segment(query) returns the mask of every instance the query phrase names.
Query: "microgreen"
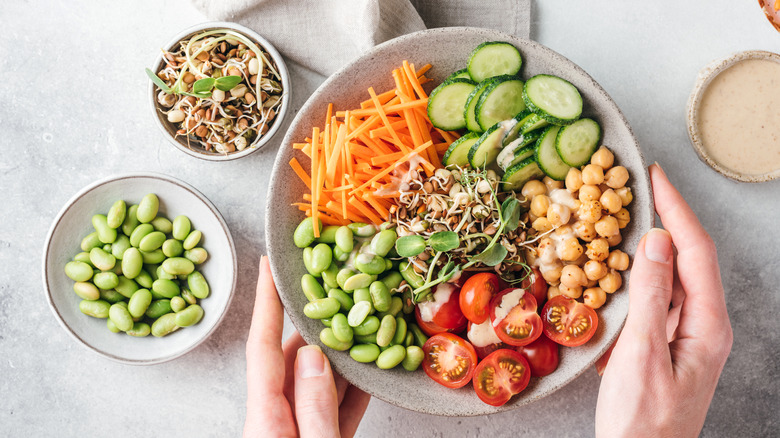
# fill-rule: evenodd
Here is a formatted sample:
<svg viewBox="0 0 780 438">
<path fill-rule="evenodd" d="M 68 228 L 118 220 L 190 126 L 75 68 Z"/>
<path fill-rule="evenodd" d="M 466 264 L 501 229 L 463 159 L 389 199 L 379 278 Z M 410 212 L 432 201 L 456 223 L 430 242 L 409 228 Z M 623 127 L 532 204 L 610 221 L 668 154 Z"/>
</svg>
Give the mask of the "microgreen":
<svg viewBox="0 0 780 438">
<path fill-rule="evenodd" d="M 237 75 L 225 76 L 216 78 L 212 77 L 208 77 L 197 80 L 193 84 L 192 93 L 183 91 L 177 86 L 173 88 L 169 87 L 162 79 L 151 70 L 145 69 L 147 76 L 163 91 L 169 94 L 177 94 L 191 96 L 199 98 L 207 98 L 211 96 L 213 87 L 226 92 L 231 90 L 241 82 L 242 77 Z"/>
<path fill-rule="evenodd" d="M 431 235 L 428 240 L 428 244 L 436 251 L 444 252 L 452 250 L 458 247 L 460 243 L 460 240 L 456 232 L 450 231 L 440 231 Z"/>
<path fill-rule="evenodd" d="M 173 94 L 173 90 L 158 76 L 147 67 L 145 70 L 147 74 L 154 84 L 158 86 L 161 90 L 169 94 Z"/>
<path fill-rule="evenodd" d="M 402 257 L 415 257 L 424 251 L 426 247 L 426 243 L 424 237 L 417 235 L 402 236 L 397 240 L 395 245 L 397 253 Z"/>
</svg>

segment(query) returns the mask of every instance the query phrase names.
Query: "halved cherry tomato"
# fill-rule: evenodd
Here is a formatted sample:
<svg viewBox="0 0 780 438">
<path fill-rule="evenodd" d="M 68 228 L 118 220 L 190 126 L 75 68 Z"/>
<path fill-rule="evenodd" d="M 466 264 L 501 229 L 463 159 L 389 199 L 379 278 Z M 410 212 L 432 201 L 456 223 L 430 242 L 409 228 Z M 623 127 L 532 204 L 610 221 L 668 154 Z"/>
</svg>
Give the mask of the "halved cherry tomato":
<svg viewBox="0 0 780 438">
<path fill-rule="evenodd" d="M 494 274 L 486 272 L 473 275 L 465 282 L 460 292 L 460 308 L 465 317 L 473 323 L 480 324 L 488 319 L 490 309 L 489 305 L 494 293 L 498 292 L 498 277 Z"/>
<path fill-rule="evenodd" d="M 531 374 L 527 360 L 517 351 L 509 349 L 499 349 L 492 353 L 479 363 L 473 377 L 473 386 L 478 397 L 484 402 L 493 406 L 502 406 L 513 396 L 526 388 L 530 380 Z"/>
<path fill-rule="evenodd" d="M 542 322 L 537 312 L 537 302 L 533 295 L 519 288 L 503 290 L 491 300 L 490 318 L 496 333 L 503 342 L 515 346 L 523 346 L 529 344 L 542 335 Z"/>
<path fill-rule="evenodd" d="M 595 367 L 598 375 L 602 377 L 605 370 L 614 348 L 616 344 L 615 341 L 609 348 L 595 363 Z"/>
<path fill-rule="evenodd" d="M 471 379 L 474 373 L 477 362 L 476 352 L 471 344 L 463 339 L 450 333 L 443 333 L 432 336 L 423 346 L 424 357 L 422 367 L 427 375 L 436 382 L 449 388 L 459 388 L 465 386 Z"/>
<path fill-rule="evenodd" d="M 548 285 L 542 276 L 538 268 L 533 268 L 531 275 L 522 282 L 521 287 L 530 291 L 534 296 L 537 302 L 537 305 L 540 305 L 546 301 Z"/>
<path fill-rule="evenodd" d="M 535 341 L 525 346 L 515 348 L 519 352 L 528 360 L 532 376 L 537 377 L 542 377 L 550 374 L 557 369 L 559 362 L 559 348 L 558 344 L 549 339 L 547 336 L 542 335 Z"/>
<path fill-rule="evenodd" d="M 552 340 L 559 344 L 570 347 L 582 345 L 592 338 L 598 326 L 598 316 L 592 308 L 565 296 L 559 295 L 548 301 L 543 308 L 541 313 L 545 334 Z"/>
<path fill-rule="evenodd" d="M 418 324 L 423 331 L 429 336 L 445 332 L 459 333 L 466 328 L 468 321 L 461 311 L 459 303 L 459 290 L 455 285 L 448 283 L 442 283 L 434 290 L 432 296 L 443 296 L 442 291 L 446 297 L 446 301 L 442 304 L 435 302 L 428 302 L 418 303 L 415 307 L 415 314 Z M 433 313 L 431 321 L 427 321 L 423 320 L 421 313 L 423 307 L 432 305 Z"/>
<path fill-rule="evenodd" d="M 484 346 L 479 346 L 476 344 L 483 340 L 481 339 L 478 341 L 473 338 L 474 334 L 472 333 L 472 329 L 475 324 L 469 321 L 468 327 L 467 334 L 466 334 L 469 341 L 471 343 L 475 350 L 479 359 L 481 360 L 488 356 L 491 353 L 499 349 L 506 348 L 512 348 L 499 340 L 495 334 L 496 337 L 495 342 Z M 488 324 L 488 328 L 492 330 L 491 322 L 488 320 L 482 324 Z M 493 331 L 494 335 L 495 331 Z"/>
</svg>

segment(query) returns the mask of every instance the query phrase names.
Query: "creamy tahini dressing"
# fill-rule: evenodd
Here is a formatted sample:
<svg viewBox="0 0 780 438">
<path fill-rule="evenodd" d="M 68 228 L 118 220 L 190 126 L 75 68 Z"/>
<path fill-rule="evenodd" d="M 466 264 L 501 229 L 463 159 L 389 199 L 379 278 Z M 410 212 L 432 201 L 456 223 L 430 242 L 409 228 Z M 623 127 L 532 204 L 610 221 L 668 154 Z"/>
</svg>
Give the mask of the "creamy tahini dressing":
<svg viewBox="0 0 780 438">
<path fill-rule="evenodd" d="M 749 59 L 737 63 L 716 76 L 704 92 L 698 113 L 698 124 L 704 149 L 712 159 L 721 165 L 737 173 L 749 175 L 759 175 L 780 169 L 780 64 L 769 60 Z"/>
<path fill-rule="evenodd" d="M 517 288 L 503 296 L 499 305 L 495 309 L 494 313 L 493 326 L 495 327 L 499 325 L 502 320 L 506 317 L 513 308 L 519 304 L 525 293 L 525 289 Z"/>
<path fill-rule="evenodd" d="M 493 344 L 497 344 L 502 342 L 498 337 L 491 323 L 490 319 L 488 319 L 480 324 L 470 324 L 467 336 L 472 345 L 476 347 L 485 347 Z"/>
<path fill-rule="evenodd" d="M 449 299 L 455 288 L 455 286 L 449 283 L 441 283 L 436 288 L 436 290 L 433 295 L 433 301 L 423 301 L 417 304 L 420 311 L 421 319 L 426 322 L 433 322 L 433 317 L 439 310 Z"/>
</svg>

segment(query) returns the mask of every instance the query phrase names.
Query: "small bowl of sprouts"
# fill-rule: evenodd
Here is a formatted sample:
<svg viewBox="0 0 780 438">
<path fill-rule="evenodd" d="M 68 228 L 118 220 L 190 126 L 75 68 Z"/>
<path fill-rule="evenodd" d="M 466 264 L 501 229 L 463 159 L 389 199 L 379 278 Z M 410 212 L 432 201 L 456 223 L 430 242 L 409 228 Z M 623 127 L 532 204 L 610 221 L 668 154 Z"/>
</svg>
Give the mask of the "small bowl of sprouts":
<svg viewBox="0 0 780 438">
<path fill-rule="evenodd" d="M 290 95 L 290 79 L 281 55 L 266 39 L 244 26 L 227 22 L 208 22 L 186 29 L 172 39 L 162 51 L 153 69 L 145 69 L 151 81 L 149 86 L 153 110 L 161 128 L 173 145 L 189 155 L 210 161 L 224 161 L 243 157 L 257 150 L 269 141 L 279 129 L 289 107 Z"/>
</svg>

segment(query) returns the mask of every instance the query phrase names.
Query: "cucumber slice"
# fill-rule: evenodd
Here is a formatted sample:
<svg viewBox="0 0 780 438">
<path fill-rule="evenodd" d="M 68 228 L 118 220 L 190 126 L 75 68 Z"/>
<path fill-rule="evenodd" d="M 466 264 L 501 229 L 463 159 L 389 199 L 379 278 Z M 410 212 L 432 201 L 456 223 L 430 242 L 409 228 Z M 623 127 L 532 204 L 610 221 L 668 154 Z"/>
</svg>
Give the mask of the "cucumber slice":
<svg viewBox="0 0 780 438">
<path fill-rule="evenodd" d="M 444 154 L 442 161 L 445 167 L 448 167 L 452 165 L 456 165 L 460 167 L 465 167 L 469 166 L 468 154 L 472 146 L 480 138 L 479 134 L 469 132 L 452 143 Z"/>
<path fill-rule="evenodd" d="M 467 63 L 467 69 L 472 79 L 478 82 L 490 77 L 502 75 L 517 75 L 522 65 L 522 57 L 517 48 L 506 42 L 485 42 L 476 47 L 472 52 Z"/>
<path fill-rule="evenodd" d="M 484 168 L 494 163 L 502 148 L 502 140 L 506 129 L 501 122 L 494 125 L 484 132 L 478 140 L 471 148 L 468 155 L 469 162 L 473 169 Z"/>
<path fill-rule="evenodd" d="M 564 180 L 570 168 L 570 166 L 563 162 L 557 152 L 555 147 L 557 135 L 561 128 L 560 126 L 549 126 L 544 132 L 537 143 L 536 149 L 535 158 L 540 167 L 546 175 L 555 180 Z"/>
<path fill-rule="evenodd" d="M 476 118 L 479 125 L 484 130 L 501 121 L 509 119 L 513 117 L 525 109 L 526 105 L 522 98 L 524 82 L 515 76 L 504 75 L 493 78 L 493 82 L 487 86 L 481 95 L 475 108 Z"/>
<path fill-rule="evenodd" d="M 534 115 L 530 110 L 524 110 L 519 113 L 512 118 L 516 123 L 509 129 L 508 129 L 502 142 L 505 147 L 519 137 L 521 133 L 521 129 L 528 119 Z"/>
<path fill-rule="evenodd" d="M 524 125 L 521 127 L 520 131 L 522 134 L 526 134 L 532 131 L 540 129 L 548 126 L 550 124 L 536 113 L 533 113 L 526 121 Z"/>
<path fill-rule="evenodd" d="M 524 89 L 523 98 L 529 109 L 551 124 L 564 125 L 571 124 L 581 116 L 583 101 L 578 89 L 564 79 L 550 75 L 537 75 L 527 80 Z"/>
<path fill-rule="evenodd" d="M 505 171 L 520 161 L 530 156 L 534 156 L 535 144 L 529 144 L 531 141 L 526 140 L 524 136 L 520 136 L 503 148 L 497 156 L 496 161 L 499 168 L 503 171 Z"/>
<path fill-rule="evenodd" d="M 521 189 L 529 180 L 541 178 L 545 175 L 533 157 L 530 157 L 514 165 L 507 170 L 502 179 L 503 186 L 502 189 L 508 191 L 516 191 Z"/>
<path fill-rule="evenodd" d="M 466 123 L 462 109 L 464 108 L 469 95 L 474 89 L 476 85 L 473 81 L 461 78 L 459 79 L 452 79 L 444 82 L 433 90 L 429 97 L 427 109 L 428 116 L 433 126 L 443 130 L 451 131 L 466 128 Z"/>
<path fill-rule="evenodd" d="M 598 123 L 588 118 L 584 118 L 562 128 L 559 132 L 556 138 L 556 149 L 563 162 L 573 167 L 580 167 L 588 163 L 591 157 L 596 150 L 601 137 L 601 129 Z"/>
<path fill-rule="evenodd" d="M 466 68 L 454 72 L 449 76 L 445 79 L 445 82 L 451 79 L 458 79 L 460 78 L 472 80 Z"/>
<path fill-rule="evenodd" d="M 529 145 L 515 152 L 515 155 L 508 168 L 510 168 L 519 163 L 529 158 L 533 159 L 535 152 L 535 145 Z"/>
<path fill-rule="evenodd" d="M 465 107 L 464 114 L 466 121 L 466 128 L 470 131 L 478 133 L 482 133 L 484 131 L 478 122 L 476 117 L 476 113 L 475 109 L 480 97 L 486 88 L 494 81 L 491 77 L 479 83 L 468 97 Z"/>
</svg>

